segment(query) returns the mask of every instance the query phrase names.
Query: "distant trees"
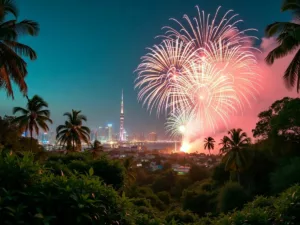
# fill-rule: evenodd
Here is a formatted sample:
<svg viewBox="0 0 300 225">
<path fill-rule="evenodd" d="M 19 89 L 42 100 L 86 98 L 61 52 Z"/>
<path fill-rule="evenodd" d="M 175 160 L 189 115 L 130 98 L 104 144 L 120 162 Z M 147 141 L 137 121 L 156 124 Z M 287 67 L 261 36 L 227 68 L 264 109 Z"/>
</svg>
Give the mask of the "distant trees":
<svg viewBox="0 0 300 225">
<path fill-rule="evenodd" d="M 297 50 L 297 52 L 290 64 L 286 70 L 283 77 L 285 81 L 285 83 L 288 88 L 291 88 L 295 86 L 298 93 L 300 89 L 300 52 L 299 48 L 300 42 L 300 24 L 296 22 L 276 22 L 271 24 L 266 27 L 266 36 L 269 37 L 275 36 L 277 41 L 280 44 L 275 48 L 267 55 L 266 60 L 267 64 L 273 64 L 275 60 L 283 57 Z M 290 11 L 293 13 L 296 20 L 298 20 L 300 16 L 300 5 L 298 0 L 284 0 L 281 8 L 281 12 Z"/>
<path fill-rule="evenodd" d="M 56 138 L 59 143 L 65 146 L 66 144 L 68 150 L 79 151 L 80 151 L 82 141 L 88 144 L 89 144 L 90 140 L 90 129 L 87 127 L 82 125 L 83 121 L 87 121 L 87 120 L 86 116 L 81 114 L 81 111 L 72 110 L 71 114 L 68 112 L 63 115 L 67 117 L 67 120 L 64 125 L 59 125 L 56 130 L 57 134 Z"/>
<path fill-rule="evenodd" d="M 18 40 L 20 36 L 25 35 L 36 36 L 39 31 L 39 26 L 37 22 L 30 20 L 23 20 L 19 22 L 17 20 L 18 14 L 18 8 L 14 1 L 10 0 L 0 0 L 0 53 L 0 88 L 3 88 L 6 92 L 8 96 L 14 97 L 14 94 L 12 86 L 13 81 L 19 88 L 22 93 L 25 94 L 27 93 L 27 86 L 25 80 L 27 73 L 27 63 L 23 60 L 22 56 L 26 56 L 33 60 L 37 58 L 35 51 L 30 47 L 26 45 L 19 43 Z M 12 19 L 7 20 L 8 16 Z"/>
<path fill-rule="evenodd" d="M 209 153 L 210 156 L 211 154 L 211 150 L 214 150 L 214 145 L 215 141 L 214 138 L 210 137 L 208 137 L 204 139 L 204 149 L 208 149 Z"/>
<path fill-rule="evenodd" d="M 48 103 L 38 95 L 35 95 L 30 99 L 27 97 L 28 102 L 26 108 L 18 107 L 14 107 L 13 110 L 13 114 L 19 113 L 23 114 L 21 116 L 17 117 L 12 121 L 17 124 L 17 125 L 21 131 L 29 131 L 30 135 L 31 141 L 32 142 L 34 131 L 38 136 L 39 132 L 40 127 L 41 128 L 45 131 L 49 130 L 47 123 L 52 123 L 52 120 L 50 118 L 50 111 L 46 108 L 48 107 Z"/>
<path fill-rule="evenodd" d="M 270 106 L 268 110 L 261 112 L 258 116 L 259 120 L 256 125 L 255 129 L 252 130 L 253 136 L 258 138 L 265 139 L 269 138 L 273 136 L 281 136 L 287 139 L 296 139 L 293 137 L 300 136 L 300 120 L 299 116 L 300 110 L 300 98 L 292 98 L 287 97 L 276 101 Z"/>
</svg>

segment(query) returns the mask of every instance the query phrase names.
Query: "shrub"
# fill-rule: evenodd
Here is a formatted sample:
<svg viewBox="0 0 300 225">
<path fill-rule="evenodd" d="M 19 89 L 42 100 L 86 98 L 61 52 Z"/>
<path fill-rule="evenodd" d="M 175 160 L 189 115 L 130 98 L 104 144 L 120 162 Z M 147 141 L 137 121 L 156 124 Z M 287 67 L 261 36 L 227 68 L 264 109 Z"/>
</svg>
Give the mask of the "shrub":
<svg viewBox="0 0 300 225">
<path fill-rule="evenodd" d="M 42 172 L 42 170 L 38 163 L 33 161 L 33 154 L 27 153 L 21 158 L 13 154 L 9 154 L 4 157 L 0 157 L 0 188 L 3 188 L 9 191 L 18 190 L 22 190 L 33 183 L 39 178 L 38 173 Z"/>
<path fill-rule="evenodd" d="M 173 197 L 180 198 L 182 195 L 183 190 L 190 186 L 192 182 L 187 176 L 179 176 L 176 181 L 175 184 L 171 189 L 171 193 Z"/>
<path fill-rule="evenodd" d="M 209 177 L 209 175 L 208 170 L 204 167 L 203 167 L 196 165 L 192 165 L 190 169 L 188 174 L 190 179 L 194 182 L 203 180 Z"/>
<path fill-rule="evenodd" d="M 248 199 L 247 193 L 245 191 L 242 186 L 238 183 L 232 182 L 227 182 L 224 187 L 221 188 L 218 198 L 218 207 L 221 212 L 227 212 L 236 208 L 241 208 Z"/>
<path fill-rule="evenodd" d="M 157 178 L 155 180 L 153 184 L 152 183 L 152 188 L 154 192 L 168 191 L 172 190 L 171 189 L 174 185 L 176 181 L 177 176 L 175 172 L 171 170 L 169 170 Z"/>
<path fill-rule="evenodd" d="M 230 172 L 226 171 L 225 170 L 225 163 L 221 163 L 219 164 L 213 168 L 212 174 L 212 178 L 217 184 L 222 185 L 229 181 L 230 176 Z"/>
<path fill-rule="evenodd" d="M 104 158 L 101 159 L 93 161 L 90 162 L 89 167 L 93 167 L 95 175 L 101 177 L 106 184 L 111 185 L 115 188 L 118 189 L 124 185 L 125 176 L 125 172 L 124 168 L 118 161 L 114 161 Z"/>
<path fill-rule="evenodd" d="M 78 160 L 75 160 L 71 161 L 68 165 L 67 163 L 67 167 L 72 171 L 75 171 L 83 174 L 87 173 L 87 172 L 90 168 L 88 164 L 86 162 Z"/>
<path fill-rule="evenodd" d="M 34 162 L 31 155 L 26 154 L 21 158 L 13 155 L 2 158 L 0 156 L 0 193 L 1 197 L 0 206 L 0 213 L 1 223 L 6 224 L 22 224 L 26 225 L 37 224 L 49 224 L 53 225 L 68 224 L 132 224 L 135 214 L 130 203 L 123 197 L 119 197 L 118 193 L 111 188 L 103 185 L 98 178 L 92 175 L 92 170 L 90 170 L 90 175 L 84 175 L 56 176 L 52 174 L 48 174 L 40 165 Z"/>
<path fill-rule="evenodd" d="M 300 183 L 300 175 L 299 177 L 300 171 L 300 158 L 295 158 L 290 160 L 288 160 L 290 161 L 286 164 L 277 169 L 274 173 L 272 173 L 270 178 L 271 182 L 271 186 L 273 193 L 277 193 L 297 183 Z"/>
<path fill-rule="evenodd" d="M 170 204 L 171 200 L 170 194 L 168 192 L 164 191 L 162 192 L 157 193 L 158 198 L 164 203 L 166 204 Z"/>
<path fill-rule="evenodd" d="M 189 211 L 183 211 L 179 209 L 176 210 L 169 213 L 168 214 L 165 219 L 166 219 L 167 222 L 170 223 L 173 221 L 176 223 L 174 224 L 184 224 L 195 223 L 199 218 L 195 215 Z"/>
<path fill-rule="evenodd" d="M 64 175 L 68 176 L 72 174 L 71 170 L 66 166 L 68 165 L 63 164 L 58 161 L 47 161 L 45 164 L 45 166 L 48 170 L 49 171 L 55 175 L 60 175 L 64 174 Z"/>
<path fill-rule="evenodd" d="M 213 210 L 212 199 L 213 198 L 211 194 L 209 192 L 202 190 L 199 189 L 193 190 L 188 189 L 183 192 L 182 203 L 183 201 L 183 209 L 185 210 L 189 210 L 193 212 L 198 214 L 199 216 L 203 216 L 207 213 L 212 211 Z"/>
</svg>

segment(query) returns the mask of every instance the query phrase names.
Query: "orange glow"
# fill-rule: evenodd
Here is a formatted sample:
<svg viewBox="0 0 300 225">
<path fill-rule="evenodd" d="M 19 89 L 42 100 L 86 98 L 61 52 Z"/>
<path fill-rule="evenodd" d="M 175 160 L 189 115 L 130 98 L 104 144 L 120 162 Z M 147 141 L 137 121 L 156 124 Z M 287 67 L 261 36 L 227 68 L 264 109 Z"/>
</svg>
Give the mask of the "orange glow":
<svg viewBox="0 0 300 225">
<path fill-rule="evenodd" d="M 184 142 L 181 147 L 180 150 L 181 151 L 187 153 L 190 149 L 190 144 L 185 142 Z"/>
</svg>

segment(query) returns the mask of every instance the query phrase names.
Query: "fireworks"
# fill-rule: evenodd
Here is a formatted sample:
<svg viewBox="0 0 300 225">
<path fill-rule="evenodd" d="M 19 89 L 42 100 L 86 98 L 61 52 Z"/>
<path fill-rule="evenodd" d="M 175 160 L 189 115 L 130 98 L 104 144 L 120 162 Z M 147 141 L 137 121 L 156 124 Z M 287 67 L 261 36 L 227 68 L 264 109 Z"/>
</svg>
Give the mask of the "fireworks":
<svg viewBox="0 0 300 225">
<path fill-rule="evenodd" d="M 177 91 L 174 86 L 178 77 L 182 75 L 183 69 L 187 67 L 195 54 L 193 48 L 191 47 L 192 43 L 185 44 L 178 39 L 174 41 L 165 40 L 159 45 L 155 45 L 153 48 L 149 48 L 149 52 L 146 56 L 142 57 L 142 63 L 137 67 L 138 75 L 135 87 L 140 89 L 138 96 L 138 100 L 143 102 L 143 104 L 147 104 L 150 111 L 154 108 L 156 108 L 159 115 L 161 111 L 167 112 L 169 107 L 176 108 L 175 103 L 179 105 L 181 101 L 177 95 Z"/>
<path fill-rule="evenodd" d="M 232 14 L 232 9 L 219 18 L 218 14 L 220 6 L 212 19 L 197 7 L 198 17 L 191 19 L 186 15 L 183 16 L 186 25 L 175 19 L 171 19 L 177 24 L 178 28 L 169 26 L 164 28 L 166 32 L 160 45 L 155 45 L 146 56 L 142 57 L 142 63 L 137 67 L 138 74 L 135 87 L 139 89 L 138 99 L 148 106 L 150 112 L 156 107 L 158 115 L 163 111 L 167 113 L 168 117 L 166 124 L 167 131 L 173 136 L 180 135 L 179 126 L 185 126 L 184 135 L 197 134 L 216 131 L 220 124 L 226 125 L 230 116 L 244 109 L 244 105 L 250 105 L 250 100 L 256 97 L 259 78 L 258 68 L 254 52 L 258 50 L 251 45 L 254 37 L 245 35 L 251 29 L 240 31 L 237 26 L 241 21 L 236 19 L 238 14 Z"/>
</svg>

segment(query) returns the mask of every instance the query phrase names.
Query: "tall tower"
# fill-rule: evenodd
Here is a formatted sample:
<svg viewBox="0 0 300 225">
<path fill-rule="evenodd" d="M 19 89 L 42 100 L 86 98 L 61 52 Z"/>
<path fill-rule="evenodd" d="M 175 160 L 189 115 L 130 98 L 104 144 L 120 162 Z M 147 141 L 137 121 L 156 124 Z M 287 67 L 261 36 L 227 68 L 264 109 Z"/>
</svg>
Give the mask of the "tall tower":
<svg viewBox="0 0 300 225">
<path fill-rule="evenodd" d="M 120 140 L 121 142 L 125 140 L 124 137 L 124 110 L 123 95 L 123 90 L 122 88 L 121 103 L 121 107 L 120 122 Z"/>
</svg>

